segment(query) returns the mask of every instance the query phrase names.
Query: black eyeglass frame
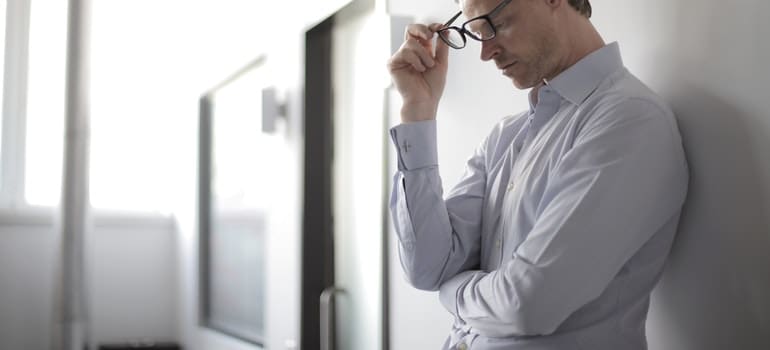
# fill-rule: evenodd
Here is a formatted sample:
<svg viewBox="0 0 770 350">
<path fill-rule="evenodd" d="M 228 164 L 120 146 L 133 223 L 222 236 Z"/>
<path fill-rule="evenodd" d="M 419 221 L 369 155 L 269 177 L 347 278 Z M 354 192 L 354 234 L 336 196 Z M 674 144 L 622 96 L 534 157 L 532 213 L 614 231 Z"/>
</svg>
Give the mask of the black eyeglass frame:
<svg viewBox="0 0 770 350">
<path fill-rule="evenodd" d="M 444 28 L 437 31 L 439 38 L 449 46 L 455 49 L 461 49 L 465 47 L 467 42 L 466 34 L 475 40 L 482 42 L 496 38 L 496 30 L 495 25 L 491 22 L 492 17 L 496 16 L 504 7 L 513 0 L 504 0 L 487 14 L 478 16 L 468 20 L 459 27 L 455 26 L 448 26 L 451 24 L 463 13 L 461 11 L 457 13 L 444 24 Z M 478 37 L 470 31 L 466 29 L 466 25 L 471 22 L 479 20 L 480 19 L 486 20 L 492 30 L 492 36 L 485 39 Z M 454 44 L 444 37 L 443 33 L 450 30 L 454 30 L 458 32 L 463 40 L 463 44 L 460 46 Z"/>
</svg>

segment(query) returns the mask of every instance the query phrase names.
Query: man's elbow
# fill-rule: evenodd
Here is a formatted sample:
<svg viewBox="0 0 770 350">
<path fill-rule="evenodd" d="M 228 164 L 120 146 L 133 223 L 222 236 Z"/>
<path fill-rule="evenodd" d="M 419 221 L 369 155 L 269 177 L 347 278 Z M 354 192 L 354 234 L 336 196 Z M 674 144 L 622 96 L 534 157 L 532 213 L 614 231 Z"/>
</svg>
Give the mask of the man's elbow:
<svg viewBox="0 0 770 350">
<path fill-rule="evenodd" d="M 440 284 L 434 279 L 427 278 L 423 277 L 418 277 L 407 275 L 408 281 L 410 285 L 417 289 L 425 291 L 439 291 Z"/>
<path fill-rule="evenodd" d="M 538 310 L 523 303 L 509 308 L 504 314 L 502 322 L 513 325 L 517 336 L 539 336 L 550 335 L 556 331 L 563 321 L 563 318 L 553 312 L 546 310 Z"/>
<path fill-rule="evenodd" d="M 432 269 L 421 269 L 416 266 L 406 266 L 405 264 L 404 269 L 408 283 L 415 288 L 424 291 L 438 291 L 441 285 L 441 280 L 440 273 Z"/>
<path fill-rule="evenodd" d="M 427 291 L 438 291 L 443 281 L 443 276 L 446 265 L 446 259 L 441 257 L 441 255 L 417 254 L 411 251 L 409 255 L 401 250 L 400 255 L 401 264 L 410 285 L 417 289 Z"/>
</svg>

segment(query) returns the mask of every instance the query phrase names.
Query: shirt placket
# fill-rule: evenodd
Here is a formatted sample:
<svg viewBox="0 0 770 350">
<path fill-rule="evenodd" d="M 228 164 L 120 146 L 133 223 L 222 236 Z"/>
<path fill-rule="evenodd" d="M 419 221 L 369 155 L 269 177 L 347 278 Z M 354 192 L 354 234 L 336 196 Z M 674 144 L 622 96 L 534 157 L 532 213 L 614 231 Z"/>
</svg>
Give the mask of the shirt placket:
<svg viewBox="0 0 770 350">
<path fill-rule="evenodd" d="M 539 102 L 533 113 L 529 116 L 526 127 L 527 129 L 524 138 L 520 141 L 515 139 L 511 155 L 517 158 L 511 161 L 512 167 L 510 171 L 509 182 L 503 199 L 501 224 L 495 239 L 493 251 L 493 260 L 498 268 L 503 262 L 503 253 L 506 243 L 509 243 L 511 237 L 506 237 L 506 233 L 511 232 L 512 218 L 513 215 L 512 208 L 517 199 L 512 196 L 516 187 L 520 181 L 522 174 L 536 156 L 532 152 L 531 146 L 535 139 L 535 137 L 543 126 L 558 110 L 560 102 L 560 97 L 548 86 L 541 88 L 538 97 Z"/>
</svg>

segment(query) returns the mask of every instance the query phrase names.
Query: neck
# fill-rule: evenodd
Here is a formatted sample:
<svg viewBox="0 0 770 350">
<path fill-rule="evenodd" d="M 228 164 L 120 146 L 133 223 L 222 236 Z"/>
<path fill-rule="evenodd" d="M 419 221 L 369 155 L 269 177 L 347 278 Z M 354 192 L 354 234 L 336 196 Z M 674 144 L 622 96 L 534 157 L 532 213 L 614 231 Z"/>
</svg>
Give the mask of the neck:
<svg viewBox="0 0 770 350">
<path fill-rule="evenodd" d="M 582 59 L 591 53 L 605 46 L 605 42 L 590 21 L 582 17 L 575 21 L 574 25 L 570 26 L 570 29 L 565 31 L 563 38 L 562 46 L 566 50 L 555 72 L 546 80 L 550 80 Z"/>
</svg>

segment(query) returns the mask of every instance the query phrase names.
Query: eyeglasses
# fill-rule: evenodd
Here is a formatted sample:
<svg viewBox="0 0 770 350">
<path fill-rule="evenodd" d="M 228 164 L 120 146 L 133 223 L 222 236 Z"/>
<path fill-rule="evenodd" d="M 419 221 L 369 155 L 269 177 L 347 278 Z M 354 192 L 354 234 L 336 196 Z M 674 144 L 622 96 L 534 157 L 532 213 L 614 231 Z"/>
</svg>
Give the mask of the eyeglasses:
<svg viewBox="0 0 770 350">
<path fill-rule="evenodd" d="M 455 49 L 462 49 L 467 43 L 466 35 L 477 41 L 485 41 L 493 39 L 496 34 L 495 26 L 490 19 L 497 15 L 511 0 L 504 0 L 493 9 L 493 10 L 486 14 L 471 19 L 462 24 L 460 27 L 450 26 L 462 13 L 462 10 L 456 14 L 449 20 L 445 23 L 443 28 L 438 31 L 439 37 L 449 46 Z"/>
</svg>

